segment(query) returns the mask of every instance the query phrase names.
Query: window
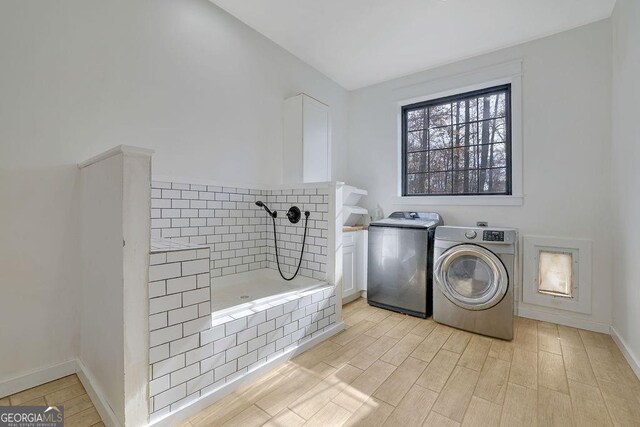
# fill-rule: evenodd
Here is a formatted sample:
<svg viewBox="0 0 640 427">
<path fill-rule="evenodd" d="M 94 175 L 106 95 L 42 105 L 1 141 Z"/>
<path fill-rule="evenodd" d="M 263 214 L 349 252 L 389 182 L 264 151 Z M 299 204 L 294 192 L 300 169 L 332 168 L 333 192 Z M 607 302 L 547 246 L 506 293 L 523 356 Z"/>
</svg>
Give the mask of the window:
<svg viewBox="0 0 640 427">
<path fill-rule="evenodd" d="M 509 84 L 408 105 L 402 107 L 402 196 L 472 195 L 511 195 L 511 85 Z"/>
</svg>

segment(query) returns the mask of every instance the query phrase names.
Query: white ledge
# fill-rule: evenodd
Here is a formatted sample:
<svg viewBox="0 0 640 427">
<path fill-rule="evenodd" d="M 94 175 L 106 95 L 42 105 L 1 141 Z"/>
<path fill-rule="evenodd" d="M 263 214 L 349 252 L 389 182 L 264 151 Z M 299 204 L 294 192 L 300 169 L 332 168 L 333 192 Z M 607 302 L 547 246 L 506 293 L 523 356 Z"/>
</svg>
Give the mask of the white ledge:
<svg viewBox="0 0 640 427">
<path fill-rule="evenodd" d="M 289 189 L 312 188 L 329 188 L 334 183 L 338 186 L 345 184 L 339 181 L 333 181 L 306 183 L 272 184 L 245 183 L 202 178 L 180 176 L 160 175 L 152 175 L 152 182 L 167 182 L 189 184 L 223 187 L 248 189 L 259 190 L 280 190 Z"/>
<path fill-rule="evenodd" d="M 82 162 L 78 163 L 78 168 L 81 169 L 96 163 L 114 156 L 120 154 L 132 156 L 139 156 L 150 157 L 154 152 L 154 150 L 144 148 L 125 145 L 119 145 L 102 153 L 88 159 Z"/>
<path fill-rule="evenodd" d="M 209 250 L 210 246 L 199 244 L 181 242 L 173 240 L 158 238 L 159 239 L 153 238 L 151 239 L 150 252 L 152 254 L 157 253 L 170 252 L 192 250 L 206 249 Z"/>
<path fill-rule="evenodd" d="M 439 205 L 462 206 L 522 206 L 525 198 L 521 196 L 408 196 L 406 197 L 397 197 L 394 204 L 397 205 L 411 205 L 415 206 L 426 205 Z"/>
</svg>

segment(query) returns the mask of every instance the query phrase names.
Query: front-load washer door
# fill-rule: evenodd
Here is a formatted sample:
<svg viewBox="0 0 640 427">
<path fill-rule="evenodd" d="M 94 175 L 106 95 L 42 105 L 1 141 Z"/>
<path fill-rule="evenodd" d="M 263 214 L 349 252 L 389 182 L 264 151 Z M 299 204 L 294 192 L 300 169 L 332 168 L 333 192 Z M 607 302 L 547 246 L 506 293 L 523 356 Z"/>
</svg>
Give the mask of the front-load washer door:
<svg viewBox="0 0 640 427">
<path fill-rule="evenodd" d="M 491 251 L 483 247 L 471 244 L 461 244 L 450 248 L 437 259 L 434 268 L 434 277 L 438 286 L 442 292 L 451 302 L 460 307 L 470 310 L 483 310 L 491 308 L 500 302 L 507 292 L 509 284 L 508 274 L 501 260 Z"/>
</svg>

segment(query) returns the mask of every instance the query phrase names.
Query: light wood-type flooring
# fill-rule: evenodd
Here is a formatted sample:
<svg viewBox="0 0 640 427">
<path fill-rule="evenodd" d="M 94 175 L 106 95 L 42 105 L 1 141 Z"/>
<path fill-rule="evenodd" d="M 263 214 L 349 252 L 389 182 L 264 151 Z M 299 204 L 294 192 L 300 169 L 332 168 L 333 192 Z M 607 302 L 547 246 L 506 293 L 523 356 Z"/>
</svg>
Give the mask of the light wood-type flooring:
<svg viewBox="0 0 640 427">
<path fill-rule="evenodd" d="M 64 423 L 65 427 L 79 427 L 104 426 L 99 415 L 76 374 L 69 376 L 37 386 L 9 396 L 4 398 L 0 398 L 0 406 L 64 406 Z"/>
<path fill-rule="evenodd" d="M 246 387 L 227 396 L 189 419 L 183 425 L 188 427 L 211 426 L 402 426 L 575 426 L 640 425 L 640 383 L 614 342 L 608 335 L 517 317 L 515 339 L 510 342 L 480 336 L 437 324 L 429 319 L 423 320 L 368 306 L 364 300 L 360 299 L 343 307 L 346 330 L 309 350 Z"/>
<path fill-rule="evenodd" d="M 343 316 L 347 327 L 345 331 L 314 347 L 244 388 L 231 394 L 190 418 L 183 426 L 335 426 L 524 426 L 640 426 L 640 383 L 615 344 L 608 335 L 516 317 L 516 334 L 512 342 L 488 338 L 440 325 L 429 319 L 423 320 L 371 307 L 361 299 L 344 306 Z M 65 405 L 65 426 L 102 426 L 100 418 L 75 374 L 1 399 L 0 405 Z"/>
</svg>

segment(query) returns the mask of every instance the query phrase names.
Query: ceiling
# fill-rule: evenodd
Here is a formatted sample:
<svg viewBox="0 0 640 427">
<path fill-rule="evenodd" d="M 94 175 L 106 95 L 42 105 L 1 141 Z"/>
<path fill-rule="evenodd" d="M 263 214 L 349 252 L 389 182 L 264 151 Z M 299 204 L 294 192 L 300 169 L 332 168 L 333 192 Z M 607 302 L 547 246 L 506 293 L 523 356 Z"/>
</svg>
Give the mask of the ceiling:
<svg viewBox="0 0 640 427">
<path fill-rule="evenodd" d="M 225 10 L 349 90 L 362 87 L 563 31 L 609 17 L 616 0 L 210 0 Z"/>
</svg>

